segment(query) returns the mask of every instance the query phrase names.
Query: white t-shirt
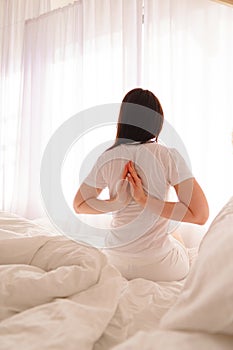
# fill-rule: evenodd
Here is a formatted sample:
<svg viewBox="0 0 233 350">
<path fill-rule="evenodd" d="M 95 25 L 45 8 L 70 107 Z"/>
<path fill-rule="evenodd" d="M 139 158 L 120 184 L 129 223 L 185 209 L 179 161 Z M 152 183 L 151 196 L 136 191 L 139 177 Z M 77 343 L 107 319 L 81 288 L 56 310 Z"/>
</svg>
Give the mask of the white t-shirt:
<svg viewBox="0 0 233 350">
<path fill-rule="evenodd" d="M 128 144 L 123 144 L 106 151 L 100 156 L 87 178 L 83 181 L 90 186 L 102 189 L 108 187 L 109 191 L 110 197 L 115 197 L 117 184 L 121 178 L 125 165 L 129 160 L 133 161 L 136 170 L 142 181 L 145 192 L 152 196 L 165 201 L 167 197 L 170 186 L 173 186 L 193 176 L 185 161 L 176 149 L 171 149 L 154 142 L 150 142 L 142 144 L 138 143 Z M 132 256 L 152 253 L 161 256 L 165 254 L 172 248 L 172 244 L 168 237 L 168 230 L 169 220 L 158 216 L 147 209 L 143 208 L 132 199 L 130 203 L 123 209 L 112 213 L 112 219 L 111 228 L 106 238 L 106 247 L 112 247 L 115 251 L 124 252 Z"/>
</svg>

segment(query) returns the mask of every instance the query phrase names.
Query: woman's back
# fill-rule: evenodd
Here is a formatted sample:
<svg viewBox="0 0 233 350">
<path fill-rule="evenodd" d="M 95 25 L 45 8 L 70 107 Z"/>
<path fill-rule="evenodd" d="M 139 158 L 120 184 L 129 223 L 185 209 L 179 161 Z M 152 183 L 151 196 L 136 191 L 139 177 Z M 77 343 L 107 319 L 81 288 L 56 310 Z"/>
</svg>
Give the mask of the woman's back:
<svg viewBox="0 0 233 350">
<path fill-rule="evenodd" d="M 111 263 L 117 267 L 124 277 L 131 279 L 141 277 L 156 281 L 166 281 L 183 279 L 187 274 L 189 269 L 189 259 L 185 248 L 179 241 L 168 234 L 168 226 L 172 220 L 204 224 L 208 217 L 208 203 L 200 186 L 192 174 L 181 155 L 174 149 L 169 149 L 157 143 L 164 121 L 163 109 L 157 97 L 150 91 L 137 88 L 128 92 L 123 99 L 118 118 L 116 138 L 113 146 L 100 156 L 91 172 L 80 187 L 74 199 L 74 208 L 77 213 L 98 214 L 113 212 L 112 228 L 106 238 L 106 251 Z M 177 202 L 167 201 L 167 196 L 170 185 L 174 187 L 177 195 Z M 110 200 L 99 200 L 98 195 L 105 186 L 109 188 Z M 121 185 L 120 180 L 126 181 Z"/>
<path fill-rule="evenodd" d="M 161 145 L 154 142 L 148 142 L 143 144 L 138 143 L 122 144 L 111 149 L 103 153 L 99 158 L 94 168 L 85 180 L 86 184 L 100 188 L 108 187 L 111 199 L 116 195 L 119 182 L 126 163 L 130 160 L 135 164 L 136 170 L 142 181 L 145 192 L 161 200 L 166 200 L 170 185 L 174 185 L 192 176 L 191 173 L 183 159 L 175 149 L 169 149 Z M 159 253 L 164 255 L 164 250 L 170 250 L 170 242 L 167 238 L 167 234 L 168 220 L 158 216 L 146 209 L 142 207 L 132 199 L 128 205 L 121 210 L 113 213 L 112 228 L 106 239 L 106 245 L 109 247 L 115 247 L 115 249 L 134 254 L 143 252 L 146 250 L 155 252 L 155 248 L 160 248 Z"/>
</svg>

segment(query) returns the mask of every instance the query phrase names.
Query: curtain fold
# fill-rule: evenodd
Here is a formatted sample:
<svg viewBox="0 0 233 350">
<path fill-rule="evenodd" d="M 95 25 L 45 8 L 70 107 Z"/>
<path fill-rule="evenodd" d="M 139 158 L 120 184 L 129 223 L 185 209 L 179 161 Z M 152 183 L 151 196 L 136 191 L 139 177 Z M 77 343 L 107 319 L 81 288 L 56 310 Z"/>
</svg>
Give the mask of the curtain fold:
<svg viewBox="0 0 233 350">
<path fill-rule="evenodd" d="M 211 219 L 215 215 L 233 192 L 232 150 L 231 137 L 233 126 L 233 100 L 231 94 L 233 87 L 233 9 L 211 1 L 201 0 L 190 1 L 182 0 L 173 1 L 145 0 L 144 5 L 144 61 L 143 84 L 156 93 L 164 106 L 165 116 L 181 137 L 186 147 L 190 157 L 194 175 L 203 187 L 210 205 Z"/>
<path fill-rule="evenodd" d="M 18 145 L 17 142 L 17 132 L 19 124 L 20 103 L 22 82 L 22 56 L 23 48 L 25 20 L 36 17 L 50 10 L 50 0 L 5 0 L 0 2 L 0 93 L 0 182 L 0 204 L 1 210 L 10 210 L 12 199 L 14 195 L 13 188 Z"/>
<path fill-rule="evenodd" d="M 53 132 L 66 120 L 81 110 L 97 105 L 112 102 L 119 102 L 128 90 L 138 84 L 139 80 L 138 68 L 140 64 L 140 29 L 141 14 L 142 10 L 142 0 L 133 0 L 129 2 L 121 0 L 86 0 L 77 2 L 50 12 L 35 19 L 27 21 L 25 28 L 23 64 L 24 68 L 24 76 L 22 90 L 22 107 L 20 115 L 20 127 L 18 131 L 18 152 L 15 181 L 14 196 L 12 201 L 11 210 L 21 215 L 31 218 L 37 217 L 43 214 L 43 208 L 41 204 L 39 180 L 41 158 L 45 147 Z"/>
<path fill-rule="evenodd" d="M 165 117 L 177 131 L 187 148 L 192 164 L 193 172 L 207 194 L 212 217 L 224 203 L 232 192 L 232 147 L 231 143 L 233 103 L 231 96 L 233 88 L 233 47 L 232 43 L 233 31 L 233 9 L 213 1 L 201 0 L 163 0 L 93 0 L 77 1 L 65 7 L 50 11 L 50 0 L 8 0 L 0 2 L 0 70 L 0 204 L 1 210 L 11 211 L 30 218 L 38 217 L 44 213 L 41 202 L 39 181 L 40 163 L 44 149 L 53 132 L 67 119 L 86 108 L 105 103 L 120 102 L 127 91 L 138 86 L 152 90 L 161 101 L 165 112 Z M 101 136 L 103 140 L 110 129 L 106 129 Z M 145 19 L 142 24 L 143 10 Z M 83 140 L 83 149 L 87 146 Z M 71 174 L 76 168 L 70 168 Z M 74 163 L 74 156 L 69 164 Z M 74 177 L 67 182 L 74 182 Z"/>
</svg>

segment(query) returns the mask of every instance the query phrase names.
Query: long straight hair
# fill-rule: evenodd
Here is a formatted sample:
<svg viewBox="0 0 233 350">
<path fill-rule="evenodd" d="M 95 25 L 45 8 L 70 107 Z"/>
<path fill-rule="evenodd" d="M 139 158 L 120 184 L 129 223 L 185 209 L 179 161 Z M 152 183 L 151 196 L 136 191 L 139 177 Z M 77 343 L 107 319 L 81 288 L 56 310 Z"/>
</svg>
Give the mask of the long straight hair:
<svg viewBox="0 0 233 350">
<path fill-rule="evenodd" d="M 159 134 L 163 126 L 164 116 L 162 107 L 158 99 L 152 92 L 148 90 L 144 90 L 140 88 L 135 88 L 127 93 L 123 99 L 121 106 L 117 125 L 117 129 L 116 138 L 114 144 L 108 149 L 111 149 L 121 144 L 131 143 L 134 142 L 145 143 L 153 139 L 157 142 Z"/>
</svg>

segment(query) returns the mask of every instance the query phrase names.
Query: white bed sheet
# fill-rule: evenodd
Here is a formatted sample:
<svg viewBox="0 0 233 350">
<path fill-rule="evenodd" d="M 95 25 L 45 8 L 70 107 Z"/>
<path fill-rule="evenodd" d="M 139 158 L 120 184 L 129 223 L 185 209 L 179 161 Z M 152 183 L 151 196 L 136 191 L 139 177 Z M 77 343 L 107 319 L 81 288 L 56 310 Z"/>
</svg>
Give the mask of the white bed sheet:
<svg viewBox="0 0 233 350">
<path fill-rule="evenodd" d="M 141 279 L 137 279 L 127 282 L 114 267 L 108 264 L 105 255 L 95 248 L 72 241 L 66 237 L 54 235 L 55 231 L 11 214 L 1 213 L 0 218 L 0 340 L 0 349 L 8 350 L 15 349 L 49 349 L 85 349 L 105 350 L 123 342 L 141 330 L 149 331 L 156 328 L 161 318 L 174 303 L 179 294 L 184 282 L 170 282 L 156 283 Z"/>
<path fill-rule="evenodd" d="M 208 282 L 213 280 L 212 269 L 218 270 L 219 262 L 223 265 L 223 254 L 227 253 L 228 268 L 233 266 L 233 261 L 230 253 L 233 242 L 233 197 L 224 208 L 204 239 L 201 248 L 200 256 L 194 264 L 186 281 L 156 283 L 142 279 L 126 281 L 114 267 L 108 264 L 105 255 L 95 248 L 75 242 L 63 236 L 58 236 L 55 229 L 6 213 L 0 213 L 0 350 L 58 349 L 129 350 L 168 350 L 172 349 L 187 350 L 219 350 L 229 350 L 233 348 L 233 328 L 231 333 L 231 316 L 233 312 L 231 294 L 223 293 L 228 310 L 227 319 L 217 323 L 217 330 L 210 321 L 210 329 L 208 329 L 208 317 L 204 322 L 200 322 L 200 312 L 203 300 L 208 311 L 208 304 Z M 196 304 L 192 292 L 199 289 L 203 293 Z M 221 233 L 222 250 L 218 251 L 218 242 L 212 237 Z M 226 273 L 222 279 L 223 286 L 230 286 L 228 279 L 230 276 Z M 210 318 L 216 317 L 218 310 L 209 309 Z M 221 307 L 221 295 L 218 288 L 216 303 Z M 210 300 L 215 300 L 214 289 Z M 212 265 L 210 270 L 208 265 L 209 257 Z M 226 324 L 227 332 L 223 331 Z M 200 274 L 203 269 L 204 274 Z"/>
<path fill-rule="evenodd" d="M 183 288 L 175 303 L 164 315 L 155 331 L 148 333 L 141 333 L 136 335 L 124 343 L 114 348 L 114 350 L 128 350 L 132 349 L 137 350 L 171 350 L 175 349 L 184 350 L 204 350 L 208 349 L 215 350 L 228 350 L 233 349 L 233 285 L 232 281 L 233 269 L 233 196 L 217 216 L 211 225 L 201 244 L 198 258 L 192 268 L 186 280 Z"/>
</svg>

